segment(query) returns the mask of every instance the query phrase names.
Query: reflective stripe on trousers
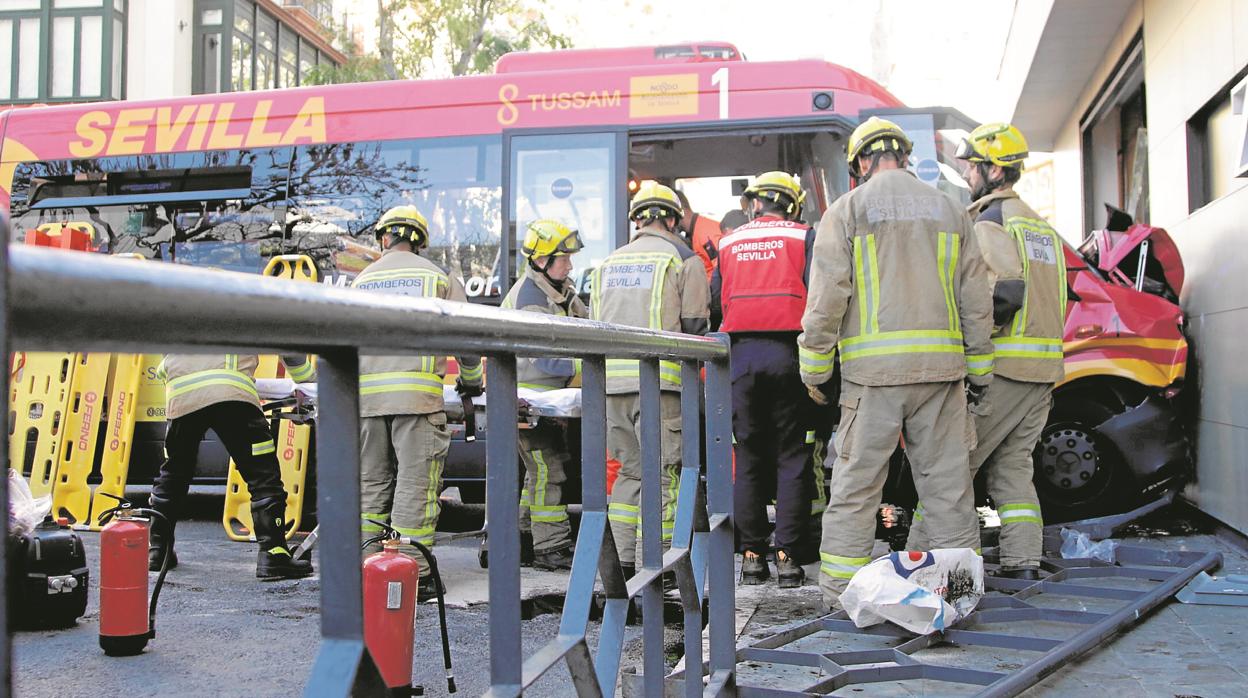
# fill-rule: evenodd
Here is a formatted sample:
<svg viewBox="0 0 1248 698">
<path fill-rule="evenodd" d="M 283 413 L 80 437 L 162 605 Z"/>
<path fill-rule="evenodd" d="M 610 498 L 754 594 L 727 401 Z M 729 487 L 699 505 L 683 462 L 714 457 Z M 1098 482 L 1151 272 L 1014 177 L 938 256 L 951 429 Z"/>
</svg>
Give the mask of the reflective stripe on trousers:
<svg viewBox="0 0 1248 698">
<path fill-rule="evenodd" d="M 252 445 L 251 451 L 253 456 L 263 455 L 276 452 L 275 443 L 271 438 L 267 440 Z"/>
<path fill-rule="evenodd" d="M 530 451 L 530 455 L 538 466 L 530 510 L 531 520 L 537 522 L 558 523 L 568 519 L 566 505 L 546 505 L 546 493 L 549 486 L 549 467 L 540 448 Z"/>
<path fill-rule="evenodd" d="M 1010 524 L 1030 523 L 1043 526 L 1043 522 L 1040 507 L 1033 503 L 1011 503 L 999 505 L 998 512 L 1000 522 L 1003 527 Z"/>
<path fill-rule="evenodd" d="M 849 580 L 860 569 L 871 562 L 871 557 L 861 557 L 855 558 L 839 556 L 821 552 L 821 573 L 830 577 Z"/>
</svg>

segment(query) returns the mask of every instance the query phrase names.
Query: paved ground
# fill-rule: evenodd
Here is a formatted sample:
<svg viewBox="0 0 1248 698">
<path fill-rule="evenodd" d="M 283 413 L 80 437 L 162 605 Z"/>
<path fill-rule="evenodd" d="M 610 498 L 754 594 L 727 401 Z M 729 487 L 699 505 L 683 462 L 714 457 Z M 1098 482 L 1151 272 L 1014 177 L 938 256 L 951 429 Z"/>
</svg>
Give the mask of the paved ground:
<svg viewBox="0 0 1248 698">
<path fill-rule="evenodd" d="M 1022 695 L 1103 698 L 1107 696 L 1147 696 L 1151 698 L 1210 698 L 1248 695 L 1248 630 L 1244 630 L 1248 608 L 1181 604 L 1170 600 L 1128 632 L 1116 636 L 1093 651 L 1059 669 Z M 1204 524 L 1184 514 L 1160 512 L 1136 527 L 1140 535 L 1125 537 L 1122 543 L 1170 550 L 1222 552 L 1225 562 L 1216 575 L 1248 573 L 1248 551 L 1227 537 L 1212 535 Z M 1035 657 L 1034 653 L 1005 650 L 981 650 L 945 645 L 932 647 L 914 655 L 925 662 L 997 671 L 1010 671 Z M 845 687 L 832 696 L 974 696 L 976 688 L 928 680 Z M 742 682 L 748 685 L 793 687 L 813 684 L 822 676 L 818 671 L 742 663 L 739 667 Z M 897 642 L 887 638 L 827 633 L 791 649 L 830 651 L 877 649 L 894 646 Z M 792 622 L 768 599 L 762 602 L 744 628 L 743 643 L 750 643 L 772 634 L 775 626 Z M 1064 598 L 1053 602 L 1040 605 L 1110 612 L 1122 602 Z M 1007 631 L 1061 638 L 1071 633 L 1069 624 L 1029 623 L 1027 629 L 1011 628 Z M 1117 580 L 1104 583 L 1080 582 L 1103 586 L 1131 586 L 1131 582 Z M 743 614 L 743 601 L 738 599 L 738 613 Z M 877 544 L 877 554 L 883 552 L 882 544 Z"/>
<path fill-rule="evenodd" d="M 171 574 L 161 600 L 157 637 L 144 655 L 132 658 L 105 658 L 97 645 L 98 595 L 93 586 L 88 614 L 75 628 L 63 631 L 18 633 L 15 640 L 15 693 L 20 696 L 93 696 L 126 693 L 137 695 L 299 695 L 315 654 L 318 635 L 319 578 L 267 583 L 254 580 L 254 545 L 228 541 L 216 520 L 220 499 L 203 498 L 200 519 L 179 527 L 180 567 Z M 1052 675 L 1026 695 L 1103 696 L 1110 691 L 1133 696 L 1236 696 L 1248 694 L 1244 624 L 1248 609 L 1183 605 L 1171 602 L 1147 618 L 1137 628 Z M 487 640 L 488 607 L 483 604 L 485 572 L 476 565 L 476 541 L 463 541 L 439 548 L 439 560 L 451 588 L 450 631 L 460 692 L 478 696 L 488 687 Z M 763 636 L 776 627 L 816 615 L 820 601 L 816 586 L 779 592 L 774 586 L 739 588 L 737 628 L 741 641 Z M 526 654 L 557 634 L 557 615 L 541 611 L 556 607 L 566 584 L 561 576 L 525 571 L 524 581 L 533 617 L 524 624 Z M 432 695 L 444 695 L 435 607 L 426 605 L 418 613 L 415 678 Z M 1140 543 L 1176 549 L 1219 550 L 1227 557 L 1223 573 L 1248 573 L 1248 557 L 1224 539 L 1197 532 L 1190 535 L 1145 539 Z M 963 695 L 972 693 L 946 683 L 908 682 L 844 689 L 835 695 Z M 570 696 L 565 670 L 559 669 L 543 679 L 530 695 Z M 639 629 L 629 628 L 625 668 L 640 665 Z M 96 535 L 84 534 L 94 582 L 98 569 Z M 946 648 L 942 656 L 957 663 L 957 649 Z M 1172 530 L 1184 526 L 1172 518 L 1159 522 Z M 998 669 L 1008 669 L 1011 657 L 1001 656 Z M 671 629 L 668 643 L 678 642 L 679 634 Z M 742 664 L 743 675 L 756 669 Z"/>
</svg>

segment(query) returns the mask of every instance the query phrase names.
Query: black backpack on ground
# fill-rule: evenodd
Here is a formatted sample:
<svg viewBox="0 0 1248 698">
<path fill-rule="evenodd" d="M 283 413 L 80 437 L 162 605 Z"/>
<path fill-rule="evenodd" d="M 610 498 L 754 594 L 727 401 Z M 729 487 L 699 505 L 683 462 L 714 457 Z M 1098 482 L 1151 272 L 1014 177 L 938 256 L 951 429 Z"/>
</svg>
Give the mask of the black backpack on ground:
<svg viewBox="0 0 1248 698">
<path fill-rule="evenodd" d="M 66 525 L 62 525 L 49 516 L 28 535 L 10 536 L 7 543 L 9 565 L 9 615 L 14 629 L 38 629 L 71 627 L 86 612 L 89 575 L 84 547 L 79 536 Z"/>
</svg>

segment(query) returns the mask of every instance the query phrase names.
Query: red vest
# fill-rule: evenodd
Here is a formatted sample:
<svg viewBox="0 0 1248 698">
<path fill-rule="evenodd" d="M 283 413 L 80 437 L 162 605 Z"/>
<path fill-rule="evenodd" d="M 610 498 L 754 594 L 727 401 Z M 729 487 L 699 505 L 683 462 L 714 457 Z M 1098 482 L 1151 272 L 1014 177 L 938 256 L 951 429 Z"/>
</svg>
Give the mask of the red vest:
<svg viewBox="0 0 1248 698">
<path fill-rule="evenodd" d="M 806 238 L 810 227 L 802 223 L 788 221 L 772 216 L 765 216 L 737 228 L 720 240 L 718 262 L 722 282 L 721 301 L 723 309 L 722 332 L 800 331 L 806 303 L 807 291 L 803 278 L 806 255 Z"/>
</svg>

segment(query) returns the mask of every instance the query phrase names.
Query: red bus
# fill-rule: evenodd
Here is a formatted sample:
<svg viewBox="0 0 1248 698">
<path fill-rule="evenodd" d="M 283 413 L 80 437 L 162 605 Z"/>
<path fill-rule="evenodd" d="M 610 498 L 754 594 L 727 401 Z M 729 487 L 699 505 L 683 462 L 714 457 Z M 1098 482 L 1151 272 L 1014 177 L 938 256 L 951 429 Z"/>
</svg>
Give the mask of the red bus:
<svg viewBox="0 0 1248 698">
<path fill-rule="evenodd" d="M 582 291 L 590 269 L 629 237 L 626 214 L 630 185 L 651 178 L 683 188 L 696 211 L 717 218 L 737 207 L 737 197 L 752 175 L 773 169 L 797 173 L 808 193 L 805 221 L 812 224 L 849 185 L 844 153 L 848 134 L 866 112 L 886 112 L 909 132 L 917 145 L 912 167 L 920 179 L 965 198 L 948 152 L 958 140 L 938 132 L 975 125 L 951 110 L 911 111 L 876 83 L 846 68 L 817 60 L 749 63 L 731 43 L 703 42 L 685 45 L 511 55 L 500 60 L 497 74 L 444 80 L 384 82 L 199 96 L 147 102 L 101 103 L 19 110 L 0 114 L 0 204 L 10 209 L 16 240 L 46 224 L 87 224 L 98 252 L 139 254 L 152 259 L 257 272 L 276 254 L 309 254 L 326 283 L 344 284 L 376 255 L 371 226 L 385 209 L 401 203 L 416 204 L 432 223 L 431 259 L 462 277 L 472 300 L 498 303 L 517 269 L 517 222 L 555 216 L 579 228 L 587 249 L 577 258 Z M 164 394 L 152 378 L 138 405 L 150 447 L 136 450 L 135 483 L 158 459 Z M 484 475 L 483 452 L 456 447 L 446 472 L 472 481 Z"/>
</svg>

